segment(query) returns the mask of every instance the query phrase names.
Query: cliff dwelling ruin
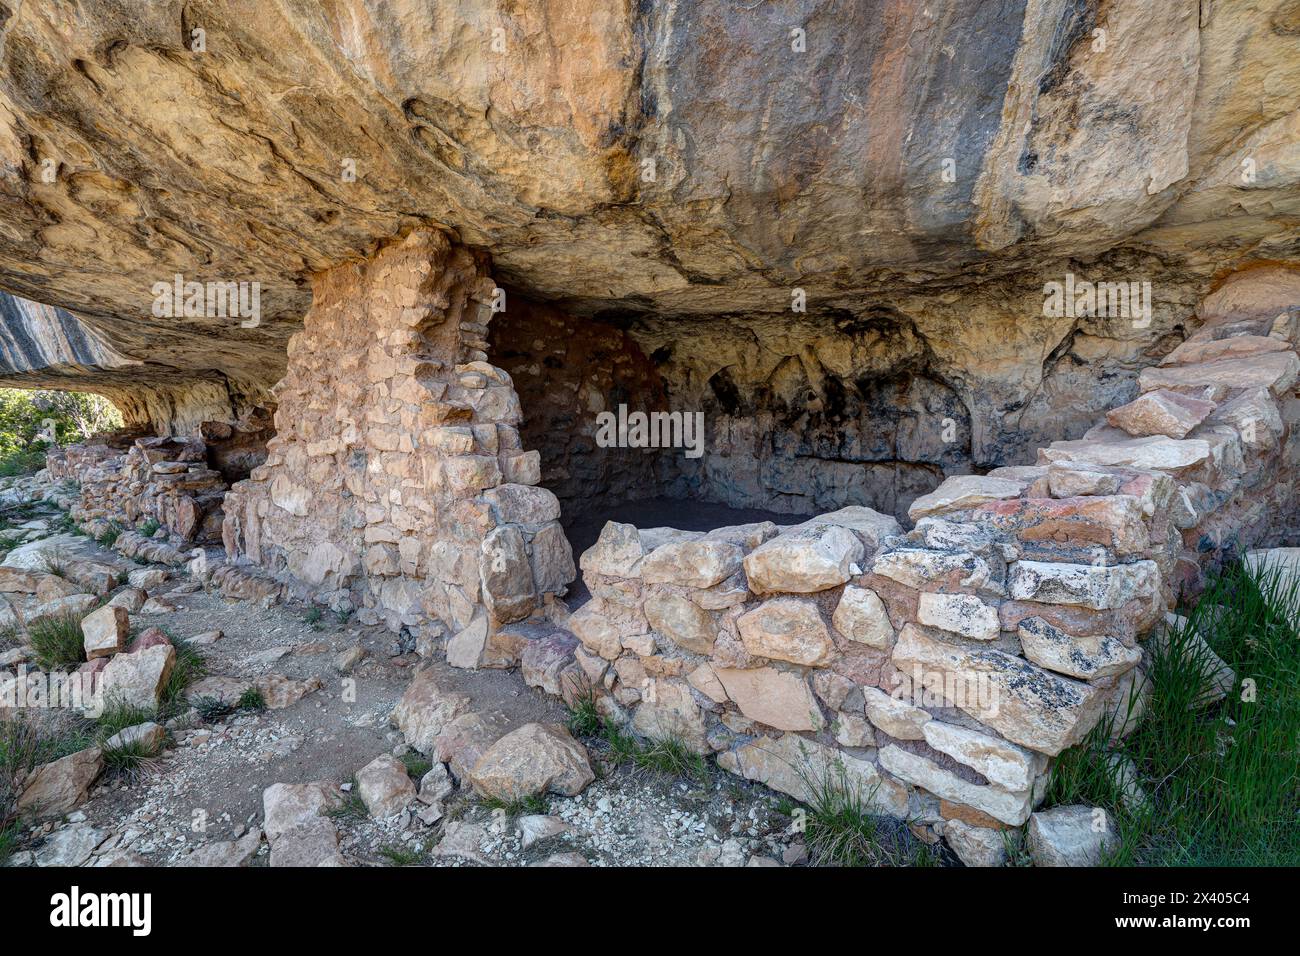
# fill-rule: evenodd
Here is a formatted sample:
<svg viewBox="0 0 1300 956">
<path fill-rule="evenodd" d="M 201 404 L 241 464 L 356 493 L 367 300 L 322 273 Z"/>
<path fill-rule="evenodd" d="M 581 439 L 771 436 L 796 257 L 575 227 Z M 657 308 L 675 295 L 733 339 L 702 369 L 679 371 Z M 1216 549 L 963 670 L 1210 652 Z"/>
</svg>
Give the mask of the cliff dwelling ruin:
<svg viewBox="0 0 1300 956">
<path fill-rule="evenodd" d="M 315 645 L 358 655 L 336 671 L 264 672 L 295 652 L 229 642 L 216 696 L 257 693 L 291 707 L 366 665 L 384 688 L 396 745 L 349 711 L 348 728 L 448 775 L 445 794 L 372 816 L 447 833 L 441 809 L 454 790 L 517 805 L 517 752 L 544 753 L 561 765 L 540 789 L 575 798 L 592 782 L 586 747 L 550 717 L 586 707 L 603 734 L 674 746 L 746 781 L 809 802 L 794 762 L 838 768 L 877 813 L 949 861 L 1004 863 L 1003 831 L 1045 844 L 1054 767 L 1099 735 L 1121 748 L 1150 698 L 1154 651 L 1213 582 L 1295 545 L 1300 409 L 1300 4 L 1125 0 L 989 2 L 486 4 L 85 0 L 0 6 L 0 386 L 100 394 L 122 413 L 123 429 L 50 446 L 45 468 L 0 490 L 24 516 L 0 565 L 1 609 L 24 667 L 35 621 L 99 614 L 127 590 L 106 638 L 67 668 L 103 691 L 158 659 L 152 688 L 128 690 L 157 713 L 184 637 L 145 640 L 127 616 L 167 613 L 167 594 L 331 628 Z M 333 822 L 296 841 L 276 832 L 267 809 L 258 825 L 280 861 L 348 862 Z M 468 704 L 470 685 L 495 692 L 513 727 Z M 1219 707 L 1243 676 L 1218 657 L 1211 696 Z M 57 533 L 76 567 L 65 579 L 39 553 Z M 340 781 L 275 780 L 341 799 Z"/>
</svg>

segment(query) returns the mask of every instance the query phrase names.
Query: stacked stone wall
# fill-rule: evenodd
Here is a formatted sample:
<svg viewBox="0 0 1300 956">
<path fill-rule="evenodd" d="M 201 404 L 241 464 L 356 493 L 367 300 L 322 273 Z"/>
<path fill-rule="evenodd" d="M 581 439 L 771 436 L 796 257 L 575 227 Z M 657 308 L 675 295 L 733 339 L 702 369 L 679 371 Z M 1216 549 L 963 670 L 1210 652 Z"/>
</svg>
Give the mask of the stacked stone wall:
<svg viewBox="0 0 1300 956">
<path fill-rule="evenodd" d="M 338 267 L 317 277 L 303 330 L 290 340 L 288 373 L 276 387 L 276 436 L 268 444 L 268 459 L 227 495 L 223 536 L 228 561 L 267 570 L 299 595 L 344 610 L 356 610 L 362 623 L 384 622 L 395 630 L 409 628 L 429 651 L 446 635 L 483 650 L 498 627 L 543 611 L 576 575 L 554 495 L 539 487 L 539 455 L 521 447 L 519 400 L 507 373 L 486 362 L 486 336 L 496 290 L 480 259 L 433 231 L 417 230 L 364 262 Z"/>
<path fill-rule="evenodd" d="M 111 529 L 122 531 L 153 524 L 160 539 L 172 550 L 220 542 L 224 500 L 228 485 L 221 472 L 208 466 L 208 448 L 202 437 L 159 437 L 136 438 L 125 450 L 101 441 L 53 449 L 46 459 L 51 478 L 76 481 L 80 488 L 70 516 L 92 534 L 98 537 Z"/>
<path fill-rule="evenodd" d="M 739 774 L 801 798 L 827 779 L 855 782 L 879 810 L 942 831 L 946 820 L 995 829 L 1023 824 L 1044 793 L 1053 759 L 1106 719 L 1115 737 L 1136 727 L 1148 694 L 1146 642 L 1181 600 L 1196 596 L 1210 570 L 1254 547 L 1285 543 L 1296 496 L 1300 308 L 1296 274 L 1264 270 L 1235 277 L 1202 304 L 1199 331 L 1139 378 L 1139 398 L 1115 409 L 1081 440 L 1056 442 L 1038 452 L 1038 463 L 949 479 L 909 507 L 910 530 L 867 508 L 851 507 L 782 530 L 769 523 L 699 533 L 610 523 L 579 563 L 593 599 L 569 617 L 570 644 L 554 638 L 524 677 L 571 698 L 591 693 L 605 714 L 649 737 L 675 736 Z"/>
</svg>

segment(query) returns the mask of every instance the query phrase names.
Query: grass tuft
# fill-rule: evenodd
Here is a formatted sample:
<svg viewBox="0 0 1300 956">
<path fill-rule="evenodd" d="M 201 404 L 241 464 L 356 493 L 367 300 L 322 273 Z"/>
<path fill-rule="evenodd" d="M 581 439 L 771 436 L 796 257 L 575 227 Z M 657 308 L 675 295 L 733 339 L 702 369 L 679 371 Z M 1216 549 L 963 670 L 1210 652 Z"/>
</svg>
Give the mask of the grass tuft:
<svg viewBox="0 0 1300 956">
<path fill-rule="evenodd" d="M 68 572 L 68 561 L 65 551 L 60 547 L 53 547 L 41 552 L 40 559 L 41 568 L 45 573 L 66 579 Z"/>
<path fill-rule="evenodd" d="M 39 665 L 46 671 L 68 670 L 79 666 L 84 660 L 84 638 L 79 619 L 70 615 L 41 618 L 28 626 L 29 640 Z"/>
<path fill-rule="evenodd" d="M 917 867 L 938 865 L 942 862 L 938 852 L 914 837 L 904 822 L 872 812 L 871 803 L 877 788 L 864 792 L 863 784 L 850 774 L 842 759 L 815 760 L 806 756 L 796 771 L 808 792 L 803 820 L 804 836 L 811 862 L 818 866 L 851 867 Z"/>
<path fill-rule="evenodd" d="M 577 693 L 567 721 L 567 727 L 573 735 L 583 737 L 594 737 L 601 733 L 603 725 L 603 719 L 598 709 L 594 693 L 588 688 L 583 692 Z"/>
<path fill-rule="evenodd" d="M 1254 574 L 1235 564 L 1212 579 L 1184 623 L 1171 629 L 1165 640 L 1149 641 L 1151 695 L 1141 722 L 1128 737 L 1112 746 L 1109 723 L 1097 727 L 1083 743 L 1057 758 L 1046 804 L 1084 803 L 1105 808 L 1114 817 L 1122 839 L 1104 861 L 1113 865 L 1180 866 L 1300 865 L 1300 763 L 1296 757 L 1300 728 L 1300 644 L 1293 621 L 1300 620 L 1300 588 L 1274 568 Z M 1236 672 L 1237 681 L 1222 701 L 1210 704 L 1214 665 L 1203 652 L 1198 636 Z M 1131 761 L 1147 800 L 1128 799 L 1114 768 L 1122 757 Z"/>
<path fill-rule="evenodd" d="M 488 810 L 502 810 L 512 819 L 525 815 L 535 815 L 546 814 L 549 808 L 548 802 L 544 794 L 533 794 L 520 798 L 505 800 L 494 797 L 483 797 L 479 803 Z"/>
<path fill-rule="evenodd" d="M 207 663 L 201 653 L 188 641 L 168 634 L 175 651 L 175 662 L 162 693 L 162 703 L 164 711 L 171 713 L 180 709 L 185 701 L 185 692 L 188 687 L 207 675 L 208 671 Z"/>
<path fill-rule="evenodd" d="M 115 522 L 111 522 L 109 528 L 94 538 L 99 545 L 105 548 L 111 548 L 122 532 L 122 528 Z"/>
<path fill-rule="evenodd" d="M 261 711 L 266 709 L 266 704 L 264 696 L 258 688 L 254 687 L 250 687 L 242 693 L 235 705 L 236 709 L 240 710 L 255 711 Z"/>
<path fill-rule="evenodd" d="M 115 701 L 106 704 L 99 718 L 94 721 L 94 730 L 96 739 L 101 742 L 128 728 L 156 720 L 156 716 L 153 711 L 127 704 L 120 701 Z"/>
<path fill-rule="evenodd" d="M 409 750 L 399 758 L 403 764 L 408 775 L 418 783 L 433 767 L 433 763 L 417 751 Z"/>
<path fill-rule="evenodd" d="M 342 821 L 355 821 L 367 819 L 369 815 L 368 809 L 364 801 L 361 797 L 355 776 L 351 780 L 351 790 L 342 795 L 342 800 L 335 806 L 331 807 L 325 811 L 325 815 L 334 819 Z"/>
<path fill-rule="evenodd" d="M 418 865 L 424 860 L 424 854 L 404 847 L 392 846 L 379 847 L 378 853 L 389 861 L 391 865 L 399 867 L 406 867 Z"/>
</svg>

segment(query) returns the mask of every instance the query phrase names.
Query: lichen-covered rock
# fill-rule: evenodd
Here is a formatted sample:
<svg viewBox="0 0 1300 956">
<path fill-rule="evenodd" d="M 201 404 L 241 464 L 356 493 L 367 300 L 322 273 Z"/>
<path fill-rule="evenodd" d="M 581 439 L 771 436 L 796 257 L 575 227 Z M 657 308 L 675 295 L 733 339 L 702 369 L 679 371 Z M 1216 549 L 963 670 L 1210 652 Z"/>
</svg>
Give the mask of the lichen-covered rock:
<svg viewBox="0 0 1300 956">
<path fill-rule="evenodd" d="M 480 794 L 509 802 L 546 792 L 569 796 L 579 794 L 594 778 L 585 750 L 562 726 L 529 723 L 501 738 L 486 751 L 469 772 L 468 780 Z"/>
<path fill-rule="evenodd" d="M 1112 676 L 1124 672 L 1141 661 L 1141 651 L 1137 648 L 1126 647 L 1123 643 L 1107 635 L 1072 635 L 1042 619 L 1030 617 L 1020 621 L 1018 633 L 1023 651 L 1027 659 L 1049 670 L 1086 680 Z"/>
<path fill-rule="evenodd" d="M 1036 866 L 1052 867 L 1075 866 L 1097 866 L 1101 864 L 1105 853 L 1118 845 L 1119 835 L 1114 822 L 1103 808 L 1076 805 L 1057 807 L 1032 814 L 1027 831 L 1027 845 L 1031 858 Z"/>
<path fill-rule="evenodd" d="M 995 649 L 970 649 L 936 640 L 910 624 L 900 634 L 892 655 L 893 664 L 905 674 L 915 671 L 925 675 L 938 675 L 941 702 L 947 696 L 946 681 L 957 695 L 957 707 L 1019 745 L 1051 756 L 1083 739 L 1101 716 L 1105 697 L 1100 689 L 1038 668 L 1024 660 Z"/>
<path fill-rule="evenodd" d="M 987 641 L 995 639 L 1001 630 L 997 611 L 974 595 L 932 593 L 928 592 L 920 595 L 918 603 L 917 621 L 921 624 L 939 628 L 971 639 Z"/>
</svg>

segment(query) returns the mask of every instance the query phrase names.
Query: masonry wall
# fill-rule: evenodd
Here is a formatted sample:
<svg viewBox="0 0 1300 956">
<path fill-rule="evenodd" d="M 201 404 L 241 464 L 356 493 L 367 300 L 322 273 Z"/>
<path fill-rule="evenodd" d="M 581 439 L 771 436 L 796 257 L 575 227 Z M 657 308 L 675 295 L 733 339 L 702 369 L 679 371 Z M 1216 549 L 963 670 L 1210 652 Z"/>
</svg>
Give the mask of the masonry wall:
<svg viewBox="0 0 1300 956">
<path fill-rule="evenodd" d="M 288 374 L 274 389 L 278 405 L 267 460 L 227 495 L 223 536 L 228 561 L 265 569 L 298 594 L 340 609 L 356 610 L 362 623 L 384 622 L 434 642 L 445 634 L 482 646 L 497 627 L 543 610 L 575 575 L 555 496 L 539 487 L 539 455 L 520 444 L 520 405 L 508 374 L 486 362 L 486 338 L 494 286 L 480 260 L 435 232 L 418 230 L 363 262 L 341 266 L 317 277 L 303 330 L 290 341 Z"/>
<path fill-rule="evenodd" d="M 558 638 L 523 671 L 530 682 L 568 695 L 594 693 L 603 712 L 650 737 L 676 736 L 732 771 L 803 799 L 828 776 L 855 783 L 879 810 L 942 831 L 948 821 L 994 829 L 1022 824 L 1043 795 L 1053 757 L 1083 739 L 1107 714 L 1117 736 L 1137 726 L 1147 693 L 1145 645 L 1180 598 L 1196 595 L 1208 570 L 1250 548 L 1283 543 L 1295 512 L 1300 321 L 1300 278 L 1286 270 L 1261 270 L 1236 276 L 1202 304 L 1199 331 L 1139 378 L 1140 395 L 1078 441 L 1059 441 L 1039 451 L 1036 464 L 953 478 L 911 504 L 908 531 L 891 517 L 860 507 L 844 508 L 785 530 L 768 523 L 696 533 L 611 523 L 579 563 L 593 599 L 569 617 L 570 644 Z"/>
</svg>

